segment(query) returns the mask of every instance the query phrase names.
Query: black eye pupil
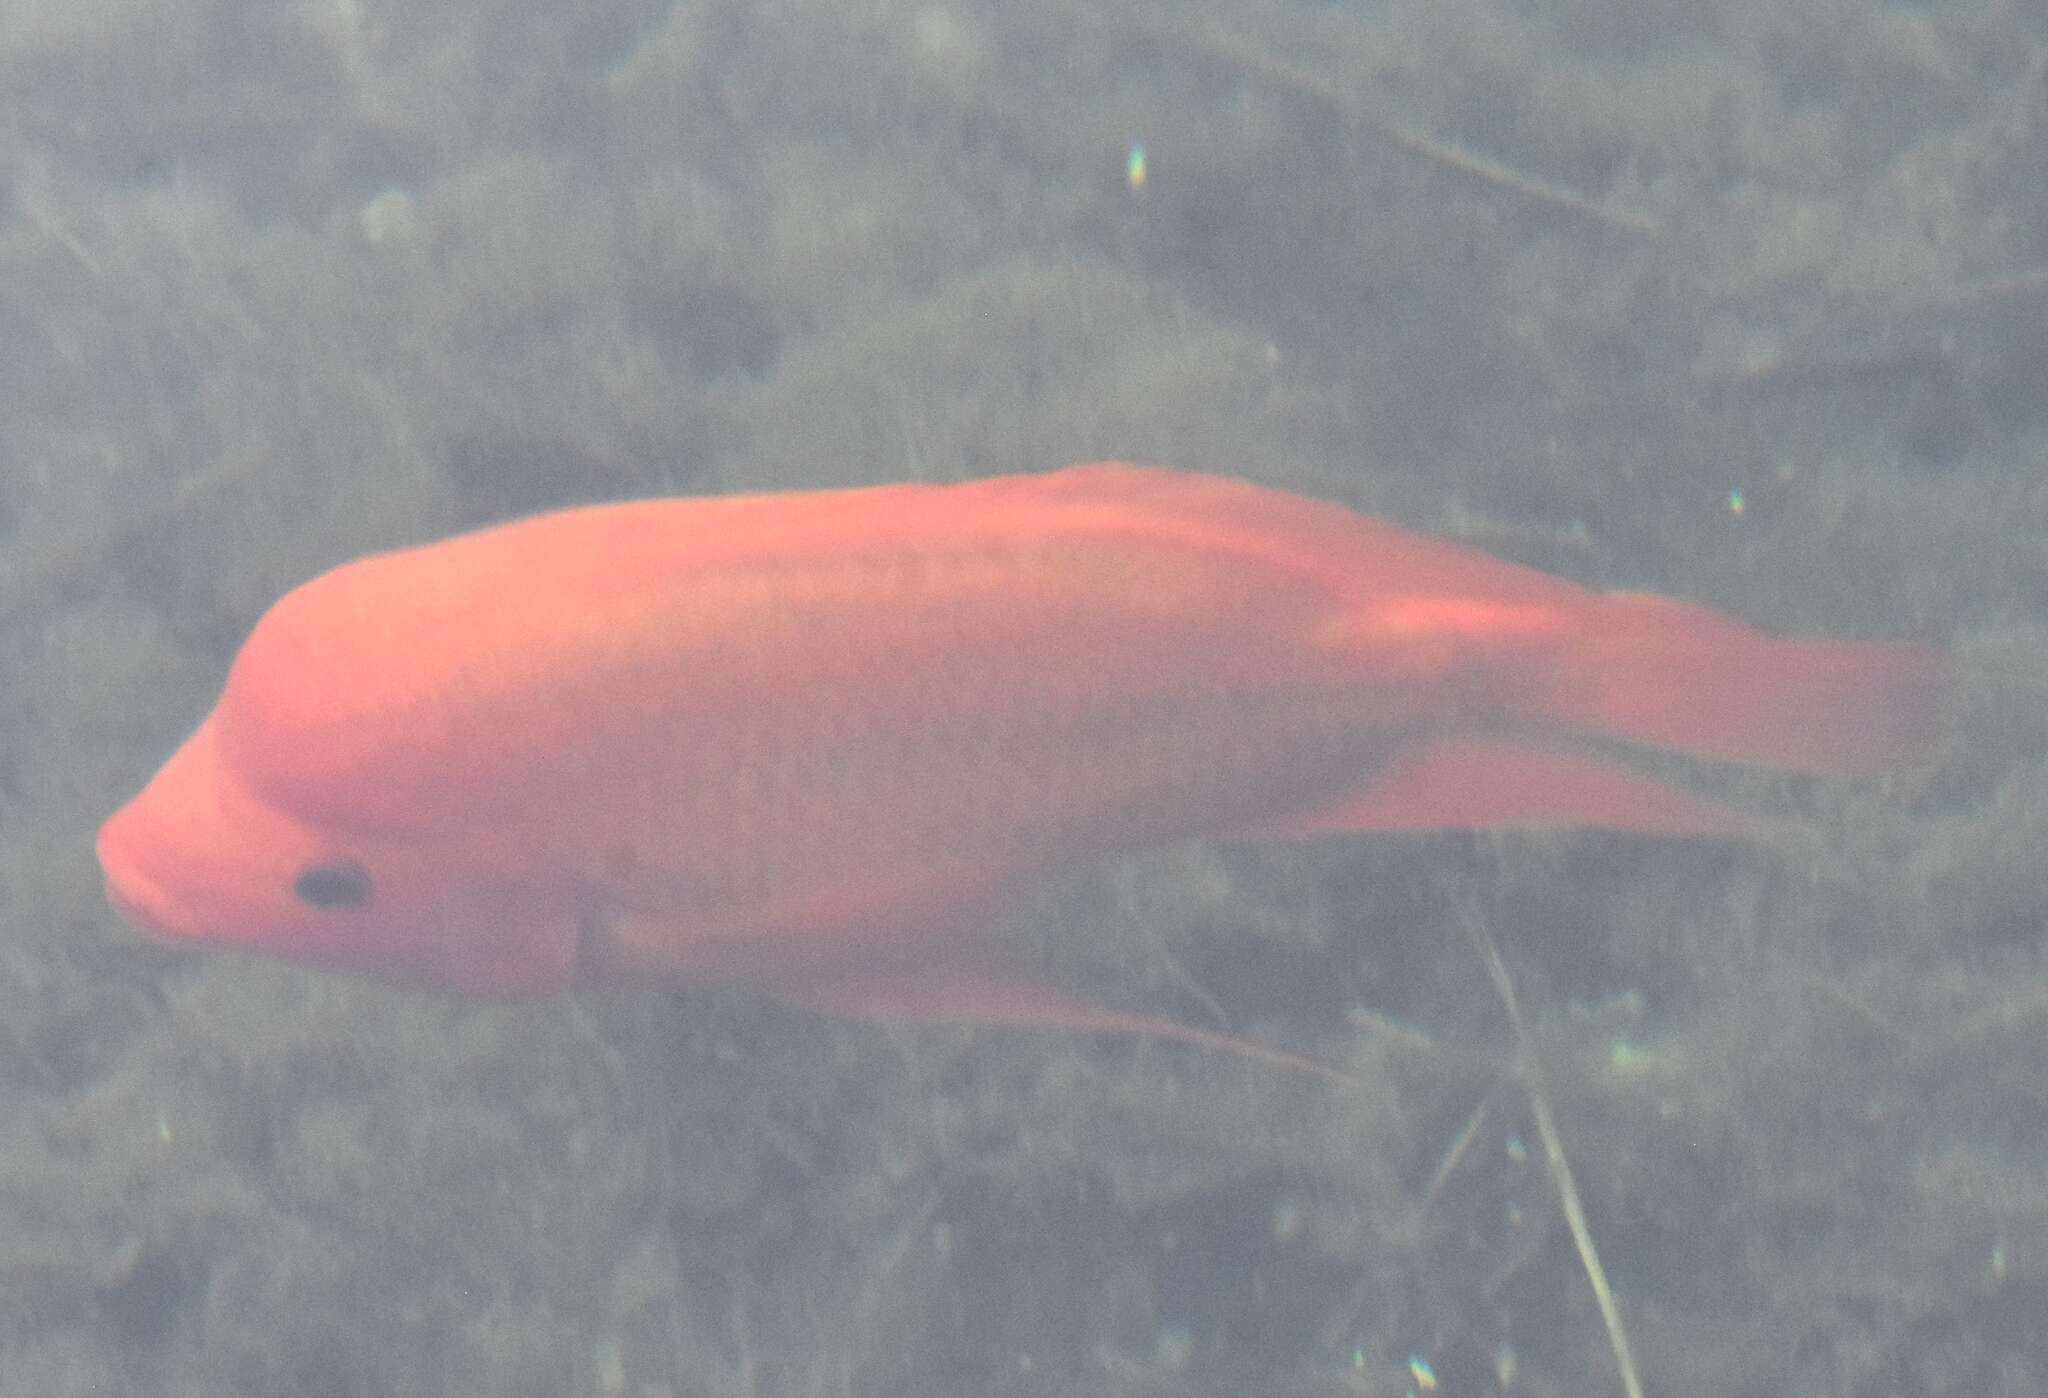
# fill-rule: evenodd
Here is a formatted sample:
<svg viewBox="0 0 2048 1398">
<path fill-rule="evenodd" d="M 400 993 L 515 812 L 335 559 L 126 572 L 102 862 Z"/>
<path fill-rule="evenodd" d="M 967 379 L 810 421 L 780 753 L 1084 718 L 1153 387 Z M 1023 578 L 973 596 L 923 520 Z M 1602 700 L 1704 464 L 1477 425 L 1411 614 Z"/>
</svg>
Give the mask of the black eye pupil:
<svg viewBox="0 0 2048 1398">
<path fill-rule="evenodd" d="M 318 909 L 335 909 L 359 906 L 368 899 L 371 888 L 371 879 L 368 870 L 355 860 L 339 859 L 310 865 L 300 872 L 293 885 L 293 892 L 303 902 Z"/>
</svg>

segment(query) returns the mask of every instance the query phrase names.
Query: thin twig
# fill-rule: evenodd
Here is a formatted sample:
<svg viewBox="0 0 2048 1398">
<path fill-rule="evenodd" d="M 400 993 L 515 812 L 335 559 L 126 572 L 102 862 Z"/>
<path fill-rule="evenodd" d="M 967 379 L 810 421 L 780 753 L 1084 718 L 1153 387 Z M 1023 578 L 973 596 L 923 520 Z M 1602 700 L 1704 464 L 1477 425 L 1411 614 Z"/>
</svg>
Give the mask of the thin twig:
<svg viewBox="0 0 2048 1398">
<path fill-rule="evenodd" d="M 1191 35 L 1204 49 L 1267 81 L 1319 101 L 1335 109 L 1344 119 L 1370 130 L 1403 151 L 1463 179 L 1597 222 L 1605 227 L 1637 235 L 1659 234 L 1661 224 L 1648 212 L 1603 201 L 1578 190 L 1518 171 L 1486 155 L 1370 114 L 1342 87 L 1328 79 L 1274 57 L 1210 21 L 1195 25 Z"/>
<path fill-rule="evenodd" d="M 1542 1087 L 1538 1065 L 1530 1047 L 1508 970 L 1486 930 L 1474 919 L 1469 928 L 1486 961 L 1488 972 L 1501 1001 L 1519 1050 L 1519 1070 L 1525 1084 L 1532 1115 L 1548 1169 L 1557 1188 L 1566 1223 L 1599 1309 L 1627 1398 L 1642 1398 L 1643 1391 L 1617 1304 L 1598 1255 L 1568 1161 Z"/>
</svg>

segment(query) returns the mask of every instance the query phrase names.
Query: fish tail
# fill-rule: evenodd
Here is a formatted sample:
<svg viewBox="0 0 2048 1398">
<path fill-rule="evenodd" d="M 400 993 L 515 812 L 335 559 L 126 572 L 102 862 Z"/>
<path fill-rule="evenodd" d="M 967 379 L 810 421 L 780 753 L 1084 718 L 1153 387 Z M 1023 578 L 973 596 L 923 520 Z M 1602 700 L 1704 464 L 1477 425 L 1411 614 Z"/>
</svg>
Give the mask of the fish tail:
<svg viewBox="0 0 2048 1398">
<path fill-rule="evenodd" d="M 1588 732 L 1710 759 L 1811 774 L 1857 774 L 1910 766 L 1930 760 L 1945 735 L 1952 684 L 1951 660 L 1940 646 L 1916 641 L 1866 643 L 1776 638 L 1698 606 L 1662 597 L 1617 593 L 1604 600 L 1618 612 L 1581 646 L 1573 646 L 1552 715 Z"/>
</svg>

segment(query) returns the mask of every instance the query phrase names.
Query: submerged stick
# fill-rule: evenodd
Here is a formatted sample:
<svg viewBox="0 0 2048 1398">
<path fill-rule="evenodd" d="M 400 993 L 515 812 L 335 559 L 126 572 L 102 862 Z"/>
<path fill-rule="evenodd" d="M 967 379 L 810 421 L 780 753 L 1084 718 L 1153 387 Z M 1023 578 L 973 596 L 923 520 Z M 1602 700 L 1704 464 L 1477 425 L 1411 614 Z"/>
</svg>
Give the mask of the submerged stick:
<svg viewBox="0 0 2048 1398">
<path fill-rule="evenodd" d="M 1559 1193 L 1563 1214 L 1604 1324 L 1627 1398 L 1643 1398 L 1643 1391 L 1617 1304 L 1595 1246 L 1565 1152 L 1542 1087 L 1537 1065 L 1532 1054 L 1509 973 L 1490 937 L 1475 921 L 1470 930 L 1486 961 L 1489 976 L 1500 998 L 1518 1046 L 1519 1070 L 1527 1092 L 1533 1121 L 1543 1149 L 1546 1166 Z"/>
<path fill-rule="evenodd" d="M 1648 212 L 1608 202 L 1572 188 L 1515 169 L 1488 156 L 1404 125 L 1371 115 L 1337 83 L 1259 50 L 1211 21 L 1195 25 L 1191 36 L 1206 50 L 1267 81 L 1316 100 L 1336 110 L 1347 121 L 1367 128 L 1394 146 L 1454 176 L 1601 224 L 1608 228 L 1638 235 L 1654 235 L 1662 231 L 1658 220 Z"/>
</svg>

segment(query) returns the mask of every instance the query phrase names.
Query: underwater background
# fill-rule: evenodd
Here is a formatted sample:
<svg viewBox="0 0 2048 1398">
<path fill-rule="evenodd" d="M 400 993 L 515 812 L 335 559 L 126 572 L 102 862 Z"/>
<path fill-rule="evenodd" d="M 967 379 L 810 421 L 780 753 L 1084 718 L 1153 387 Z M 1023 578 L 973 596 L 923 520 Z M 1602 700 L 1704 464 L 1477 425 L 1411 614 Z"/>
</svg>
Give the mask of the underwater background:
<svg viewBox="0 0 2048 1398">
<path fill-rule="evenodd" d="M 1126 1396 L 1702 1394 L 1845 1398 L 2048 1393 L 2048 190 L 2048 14 L 2033 4 L 1438 0 L 1154 4 L 344 0 L 0 0 L 0 1393 L 46 1395 Z M 1003 1029 L 883 1029 L 810 1017 L 735 993 L 645 990 L 490 1004 L 141 943 L 102 903 L 91 834 L 199 720 L 248 626 L 289 585 L 356 554 L 572 501 L 1033 471 L 1108 456 L 1228 472 L 1326 498 L 1599 586 L 1671 592 L 1789 633 L 1941 639 L 1964 673 L 1953 742 L 1936 771 L 1861 783 L 1699 773 L 1795 833 L 1763 847 L 1573 834 L 1412 835 L 1172 850 L 1033 891 L 1002 932 L 1110 1003 L 1238 1031 L 1345 1067 L 1354 1089 L 1183 1046 Z M 1622 1328 L 1603 1316 L 1542 1124 L 1569 1166 Z M 1488 964 L 1491 946 L 1516 989 L 1518 1033 Z"/>
</svg>

